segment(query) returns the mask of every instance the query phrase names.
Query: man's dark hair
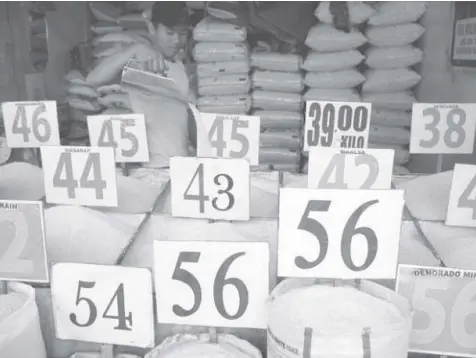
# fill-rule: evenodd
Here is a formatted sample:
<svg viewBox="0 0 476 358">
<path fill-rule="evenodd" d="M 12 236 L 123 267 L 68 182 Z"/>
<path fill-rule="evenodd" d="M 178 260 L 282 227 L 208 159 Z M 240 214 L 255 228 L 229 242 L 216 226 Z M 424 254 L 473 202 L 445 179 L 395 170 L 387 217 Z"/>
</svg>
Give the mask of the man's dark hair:
<svg viewBox="0 0 476 358">
<path fill-rule="evenodd" d="M 178 27 L 185 27 L 189 26 L 189 14 L 188 9 L 185 2 L 159 1 L 154 3 L 151 13 L 151 20 L 152 24 L 156 27 L 161 24 L 172 29 Z"/>
</svg>

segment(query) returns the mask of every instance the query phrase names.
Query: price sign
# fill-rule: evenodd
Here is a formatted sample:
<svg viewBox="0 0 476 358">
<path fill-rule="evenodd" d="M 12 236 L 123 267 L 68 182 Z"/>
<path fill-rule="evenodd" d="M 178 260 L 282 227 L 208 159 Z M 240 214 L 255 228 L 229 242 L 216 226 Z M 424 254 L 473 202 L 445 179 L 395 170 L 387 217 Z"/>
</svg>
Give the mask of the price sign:
<svg viewBox="0 0 476 358">
<path fill-rule="evenodd" d="M 149 162 L 149 154 L 146 130 L 145 118 L 143 114 L 124 114 L 122 115 L 102 115 L 88 116 L 87 120 L 91 146 L 106 147 L 111 147 L 115 149 L 115 158 L 116 162 Z"/>
<path fill-rule="evenodd" d="M 476 357 L 476 304 L 474 300 L 476 293 L 476 271 L 472 271 L 448 268 L 399 265 L 397 280 L 396 291 L 411 301 L 415 312 L 413 319 L 413 325 L 410 342 L 410 352 L 424 353 L 462 357 Z"/>
<path fill-rule="evenodd" d="M 61 147 L 41 147 L 46 198 L 47 203 L 116 207 L 118 204 L 114 152 L 113 148 L 60 146 Z"/>
<path fill-rule="evenodd" d="M 367 148 L 370 124 L 371 103 L 365 103 L 314 101 L 306 101 L 306 111 L 304 137 L 304 151 L 308 151 L 312 147 L 362 148 Z"/>
<path fill-rule="evenodd" d="M 154 320 L 152 290 L 152 278 L 149 269 L 114 266 L 106 266 L 70 263 L 58 263 L 52 267 L 52 295 L 56 333 L 57 338 L 111 344 L 134 346 L 146 348 L 154 346 Z"/>
<path fill-rule="evenodd" d="M 266 302 L 269 291 L 269 243 L 251 242 L 154 241 L 155 286 L 158 293 L 156 298 L 158 323 L 253 328 L 266 328 Z"/>
<path fill-rule="evenodd" d="M 414 103 L 412 117 L 411 132 L 410 153 L 432 153 L 436 154 L 453 153 L 464 153 L 471 154 L 473 151 L 473 146 L 476 127 L 476 104 L 436 104 Z"/>
<path fill-rule="evenodd" d="M 35 282 L 49 282 L 48 266 L 46 254 L 45 231 L 43 208 L 42 202 L 17 201 L 0 201 L 0 279 L 5 280 L 11 280 Z"/>
<path fill-rule="evenodd" d="M 399 248 L 400 230 L 404 200 L 404 190 L 322 190 L 286 188 L 280 190 L 280 200 L 278 246 L 278 276 L 287 277 L 310 277 L 351 279 L 357 278 L 374 279 L 389 279 L 395 276 Z"/>
<path fill-rule="evenodd" d="M 310 148 L 309 161 L 308 187 L 318 189 L 390 189 L 392 176 L 394 157 L 394 150 L 390 149 L 366 149 L 348 150 L 336 148 L 322 147 Z"/>
<path fill-rule="evenodd" d="M 207 131 L 209 143 L 197 142 L 197 151 L 198 157 L 210 157 L 208 149 L 211 144 L 212 149 L 212 153 L 215 157 L 232 158 L 238 159 L 243 158 L 248 159 L 251 165 L 258 165 L 259 155 L 260 118 L 257 116 L 233 115 L 201 113 L 200 118 Z"/>
<path fill-rule="evenodd" d="M 11 153 L 11 148 L 7 146 L 6 138 L 0 136 L 0 165 L 5 163 L 9 160 Z"/>
<path fill-rule="evenodd" d="M 170 164 L 172 211 L 173 216 L 196 218 L 203 218 L 227 220 L 249 220 L 250 192 L 250 163 L 245 159 L 188 158 L 176 157 L 170 159 Z"/>
<path fill-rule="evenodd" d="M 455 164 L 453 173 L 452 184 L 449 199 L 446 221 L 446 225 L 453 226 L 459 226 L 476 227 L 476 166 L 463 164 Z"/>
<path fill-rule="evenodd" d="M 60 146 L 60 141 L 59 128 L 57 112 L 56 101 L 42 101 L 40 102 L 8 102 L 2 103 L 2 109 L 8 146 L 12 148 L 26 147 L 55 146 Z"/>
</svg>

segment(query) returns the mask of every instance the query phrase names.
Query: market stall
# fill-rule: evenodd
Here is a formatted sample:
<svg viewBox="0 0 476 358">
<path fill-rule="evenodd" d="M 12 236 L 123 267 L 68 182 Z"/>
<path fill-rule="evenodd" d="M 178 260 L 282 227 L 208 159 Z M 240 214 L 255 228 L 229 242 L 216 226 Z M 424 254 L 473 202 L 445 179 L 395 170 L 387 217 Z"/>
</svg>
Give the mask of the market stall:
<svg viewBox="0 0 476 358">
<path fill-rule="evenodd" d="M 42 79 L 30 80 L 30 88 L 44 87 L 3 101 L 0 125 L 0 358 L 105 358 L 224 357 L 255 358 L 370 357 L 447 356 L 476 357 L 475 321 L 472 303 L 476 273 L 475 148 L 476 103 L 425 97 L 417 86 L 425 80 L 425 28 L 447 5 L 422 2 L 308 2 L 294 3 L 197 2 L 160 5 L 162 13 L 150 2 L 85 2 L 71 8 L 26 6 L 15 8 L 14 12 L 33 15 L 28 34 L 49 47 L 36 63 Z M 66 51 L 45 37 L 43 19 L 55 18 L 55 26 L 63 26 L 56 16 L 81 10 L 83 35 Z M 471 20 L 458 8 L 455 26 L 460 46 L 465 46 L 473 30 Z M 158 29 L 173 18 L 182 26 L 167 28 L 180 44 L 166 48 L 157 46 Z M 48 78 L 51 58 L 63 58 L 61 91 Z M 439 158 L 434 168 L 412 170 L 411 162 L 431 154 Z M 153 61 L 151 48 L 174 52 L 174 60 Z M 442 171 L 444 160 L 456 157 L 450 171 Z"/>
</svg>

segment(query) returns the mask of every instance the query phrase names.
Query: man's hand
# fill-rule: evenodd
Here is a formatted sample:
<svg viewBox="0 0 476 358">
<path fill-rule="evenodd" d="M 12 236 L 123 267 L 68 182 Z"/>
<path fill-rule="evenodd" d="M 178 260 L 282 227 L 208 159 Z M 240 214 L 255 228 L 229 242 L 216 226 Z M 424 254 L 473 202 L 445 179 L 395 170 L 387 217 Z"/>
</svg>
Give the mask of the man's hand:
<svg viewBox="0 0 476 358">
<path fill-rule="evenodd" d="M 167 69 L 168 69 L 163 56 L 157 51 L 152 48 L 151 46 L 143 44 L 135 44 L 135 58 L 141 62 L 144 71 L 156 73 L 164 76 Z"/>
</svg>

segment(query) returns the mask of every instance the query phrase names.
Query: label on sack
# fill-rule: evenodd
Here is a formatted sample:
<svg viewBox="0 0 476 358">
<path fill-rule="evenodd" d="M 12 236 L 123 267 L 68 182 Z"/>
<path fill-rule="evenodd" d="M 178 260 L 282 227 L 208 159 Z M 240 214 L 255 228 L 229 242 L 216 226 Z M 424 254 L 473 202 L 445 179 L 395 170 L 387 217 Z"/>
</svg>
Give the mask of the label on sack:
<svg viewBox="0 0 476 358">
<path fill-rule="evenodd" d="M 49 278 L 45 238 L 45 230 L 43 206 L 43 202 L 27 201 L 13 201 L 0 201 L 0 280 L 6 280 L 36 282 L 49 282 Z"/>
<path fill-rule="evenodd" d="M 411 127 L 410 153 L 431 153 L 435 154 L 456 153 L 464 153 L 469 154 L 473 153 L 473 147 L 476 128 L 476 104 L 442 104 L 414 103 L 413 107 Z"/>
<path fill-rule="evenodd" d="M 250 206 L 250 163 L 245 159 L 229 159 L 207 158 L 173 157 L 170 161 L 171 193 L 171 210 L 174 217 L 204 218 L 220 220 L 249 220 Z"/>
<path fill-rule="evenodd" d="M 452 182 L 448 205 L 446 220 L 446 225 L 451 226 L 476 227 L 476 165 L 461 164 L 457 163 L 454 167 Z"/>
<path fill-rule="evenodd" d="M 269 292 L 269 244 L 262 242 L 215 242 L 193 241 L 154 241 L 154 274 L 155 280 L 157 312 L 159 323 L 224 327 L 266 328 L 266 302 Z"/>
<path fill-rule="evenodd" d="M 94 206 L 117 207 L 118 201 L 114 155 L 114 149 L 107 147 L 84 147 L 61 146 L 57 147 L 41 147 L 41 154 L 43 166 L 46 201 L 53 204 L 62 204 Z"/>
<path fill-rule="evenodd" d="M 367 148 L 371 116 L 370 117 L 372 103 L 342 102 L 314 101 L 306 101 L 306 110 L 304 136 L 304 151 L 308 151 L 312 147 L 361 148 Z"/>
<path fill-rule="evenodd" d="M 462 357 L 476 357 L 476 320 L 474 316 L 476 309 L 474 298 L 476 294 L 476 271 L 465 270 L 449 268 L 399 265 L 397 277 L 396 291 L 403 296 L 410 300 L 415 311 L 413 318 L 413 326 L 410 339 L 410 352 Z"/>
<path fill-rule="evenodd" d="M 150 271 L 144 268 L 134 268 L 115 266 L 107 266 L 71 263 L 57 263 L 52 268 L 52 276 L 51 289 L 56 333 L 56 337 L 60 339 L 68 339 L 107 344 L 113 344 L 148 348 L 154 346 L 154 321 L 152 283 L 152 277 Z"/>
<path fill-rule="evenodd" d="M 251 165 L 259 165 L 259 152 L 260 144 L 259 140 L 260 134 L 260 118 L 257 116 L 235 115 L 200 113 L 201 124 L 205 127 L 208 137 L 197 141 L 197 151 L 198 157 L 217 157 L 221 158 L 248 159 Z"/>
<path fill-rule="evenodd" d="M 308 188 L 315 189 L 390 189 L 391 185 L 394 157 L 394 150 L 390 149 L 351 149 L 349 150 L 337 148 L 323 147 L 314 147 L 310 148 L 308 170 Z"/>
<path fill-rule="evenodd" d="M 143 114 L 124 114 L 122 115 L 102 115 L 88 116 L 87 118 L 90 141 L 91 146 L 106 147 L 111 147 L 115 149 L 115 158 L 116 162 L 128 163 L 129 162 L 149 162 L 149 154 L 147 138 L 145 118 Z"/>
<path fill-rule="evenodd" d="M 332 278 L 349 279 L 394 279 L 397 264 L 400 238 L 400 231 L 404 201 L 404 190 L 327 190 L 283 188 L 280 191 L 278 244 L 278 277 Z"/>
<path fill-rule="evenodd" d="M 60 139 L 58 119 L 56 101 L 51 101 L 25 102 L 6 102 L 2 103 L 2 110 L 6 137 L 9 148 L 23 148 L 27 147 L 32 148 L 43 146 L 60 146 Z"/>
</svg>

